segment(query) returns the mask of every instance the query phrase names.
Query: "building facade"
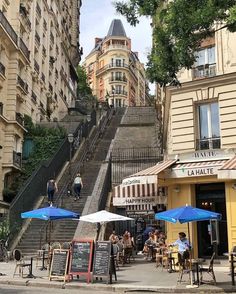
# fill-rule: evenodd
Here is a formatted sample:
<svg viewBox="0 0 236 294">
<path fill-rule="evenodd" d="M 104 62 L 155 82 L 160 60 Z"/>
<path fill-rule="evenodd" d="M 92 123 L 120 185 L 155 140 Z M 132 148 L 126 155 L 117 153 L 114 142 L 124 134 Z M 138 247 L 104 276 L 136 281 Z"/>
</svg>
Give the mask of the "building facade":
<svg viewBox="0 0 236 294">
<path fill-rule="evenodd" d="M 0 0 L 0 147 L 0 201 L 2 197 L 2 191 L 13 178 L 16 173 L 20 171 L 21 165 L 22 144 L 25 131 L 23 120 L 24 115 L 30 116 L 34 123 L 42 121 L 54 121 L 59 120 L 65 116 L 70 105 L 76 98 L 77 75 L 74 67 L 80 62 L 79 33 L 78 21 L 81 1 L 45 0 L 18 0 L 14 1 Z"/>
<path fill-rule="evenodd" d="M 231 250 L 236 243 L 236 218 L 235 214 L 236 206 L 236 176 L 235 172 L 236 166 L 235 152 L 236 144 L 236 136 L 235 132 L 236 122 L 236 53 L 235 34 L 224 29 L 216 31 L 213 37 L 203 41 L 197 55 L 196 63 L 192 70 L 184 70 L 179 73 L 179 79 L 182 87 L 167 87 L 162 97 L 163 107 L 163 137 L 165 156 L 166 160 L 173 160 L 169 167 L 159 173 L 159 185 L 163 184 L 168 187 L 167 207 L 170 209 L 188 204 L 221 213 L 223 218 L 217 225 L 219 229 L 219 235 L 212 244 L 212 227 L 208 221 L 199 222 L 191 224 L 192 241 L 194 245 L 195 254 L 199 256 L 210 256 L 214 249 L 219 256 Z M 166 223 L 168 238 L 170 242 L 176 239 L 179 231 L 187 231 L 187 225 Z"/>
<path fill-rule="evenodd" d="M 99 102 L 107 102 L 115 107 L 136 106 L 143 106 L 147 103 L 148 97 L 148 84 L 145 75 L 145 70 L 143 65 L 139 60 L 138 53 L 131 50 L 131 39 L 127 37 L 122 22 L 118 19 L 114 19 L 111 24 L 108 32 L 105 38 L 95 38 L 95 47 L 85 59 L 85 61 L 83 65 L 86 70 L 90 86 L 93 92 Z"/>
</svg>

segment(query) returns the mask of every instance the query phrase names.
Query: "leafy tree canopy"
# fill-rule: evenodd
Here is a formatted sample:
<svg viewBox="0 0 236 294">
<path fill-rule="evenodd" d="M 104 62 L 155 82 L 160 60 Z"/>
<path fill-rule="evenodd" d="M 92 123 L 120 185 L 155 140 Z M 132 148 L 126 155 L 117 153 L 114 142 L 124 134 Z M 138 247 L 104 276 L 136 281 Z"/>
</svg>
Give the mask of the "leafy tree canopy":
<svg viewBox="0 0 236 294">
<path fill-rule="evenodd" d="M 77 68 L 78 80 L 79 78 L 78 82 L 77 93 L 78 97 L 82 99 L 87 96 L 92 95 L 92 91 L 88 84 L 87 79 L 87 75 L 85 69 L 81 66 L 79 64 Z"/>
<path fill-rule="evenodd" d="M 152 18 L 153 26 L 153 44 L 152 49 L 148 57 L 147 72 L 151 82 L 157 82 L 162 85 L 178 83 L 177 72 L 182 68 L 190 69 L 193 65 L 196 59 L 195 54 L 200 45 L 202 40 L 213 35 L 215 31 L 226 27 L 231 32 L 236 32 L 236 0 L 175 0 L 171 1 L 161 0 L 129 0 L 127 1 L 118 1 L 114 4 L 118 12 L 126 17 L 128 22 L 134 26 L 139 22 L 139 16 L 148 16 Z"/>
</svg>

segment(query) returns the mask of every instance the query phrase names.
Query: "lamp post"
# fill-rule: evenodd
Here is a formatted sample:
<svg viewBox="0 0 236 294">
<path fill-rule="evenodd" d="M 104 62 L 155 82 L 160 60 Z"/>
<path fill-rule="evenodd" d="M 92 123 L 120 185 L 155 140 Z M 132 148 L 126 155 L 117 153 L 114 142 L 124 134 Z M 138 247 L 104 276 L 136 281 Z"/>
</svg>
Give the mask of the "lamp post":
<svg viewBox="0 0 236 294">
<path fill-rule="evenodd" d="M 72 152 L 72 144 L 74 140 L 74 135 L 70 133 L 69 135 L 68 133 L 68 141 L 70 145 L 69 161 L 69 173 L 71 179 L 71 166 Z"/>
<path fill-rule="evenodd" d="M 115 95 L 115 90 L 114 89 L 112 90 L 113 98 L 112 107 L 114 107 L 115 103 L 115 97 L 114 99 Z"/>
<path fill-rule="evenodd" d="M 102 104 L 100 103 L 98 104 L 99 112 L 99 121 L 101 119 L 102 109 Z"/>
</svg>

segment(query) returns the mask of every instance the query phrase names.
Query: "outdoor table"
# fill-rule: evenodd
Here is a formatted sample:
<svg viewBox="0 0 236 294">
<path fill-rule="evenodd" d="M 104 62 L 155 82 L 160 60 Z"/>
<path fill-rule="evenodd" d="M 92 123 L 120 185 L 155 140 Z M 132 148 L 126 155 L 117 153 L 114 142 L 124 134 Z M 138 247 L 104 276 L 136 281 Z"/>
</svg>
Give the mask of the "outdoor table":
<svg viewBox="0 0 236 294">
<path fill-rule="evenodd" d="M 235 276 L 234 270 L 234 266 L 235 268 L 234 264 L 236 261 L 234 259 L 235 255 L 236 257 L 236 252 L 231 252 L 229 253 L 225 253 L 222 255 L 229 257 L 230 257 L 231 271 L 231 275 L 232 285 L 235 286 L 235 279 L 234 274 Z"/>
<path fill-rule="evenodd" d="M 196 282 L 198 286 L 200 285 L 199 274 L 199 267 L 203 264 L 204 260 L 205 259 L 199 258 L 195 259 L 191 259 L 191 264 L 194 265 L 194 266 L 196 270 L 192 269 L 193 276 L 196 271 Z"/>
<path fill-rule="evenodd" d="M 168 272 L 171 273 L 176 271 L 173 269 L 174 256 L 173 258 L 172 254 L 177 253 L 178 253 L 178 251 L 174 251 L 170 250 L 168 251 L 166 251 L 168 258 L 167 256 L 168 260 Z"/>
</svg>

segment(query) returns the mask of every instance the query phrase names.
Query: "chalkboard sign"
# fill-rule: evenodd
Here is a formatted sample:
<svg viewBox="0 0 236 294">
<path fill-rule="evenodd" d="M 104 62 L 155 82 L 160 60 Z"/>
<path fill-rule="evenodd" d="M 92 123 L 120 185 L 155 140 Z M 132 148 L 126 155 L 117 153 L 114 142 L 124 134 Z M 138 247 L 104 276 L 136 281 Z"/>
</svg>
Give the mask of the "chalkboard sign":
<svg viewBox="0 0 236 294">
<path fill-rule="evenodd" d="M 55 278 L 57 279 L 64 280 L 65 282 L 66 278 L 68 265 L 69 255 L 69 250 L 66 250 L 54 249 L 53 252 L 50 270 L 49 279 Z"/>
<path fill-rule="evenodd" d="M 105 277 L 108 279 L 109 279 L 110 273 L 110 267 L 111 247 L 111 242 L 109 241 L 97 241 L 95 245 L 95 253 L 93 265 L 93 279 L 97 277 Z"/>
<path fill-rule="evenodd" d="M 92 260 L 93 248 L 93 240 L 86 240 L 82 239 L 84 240 L 73 240 L 72 242 L 71 257 L 70 270 L 70 274 L 71 276 L 76 275 L 78 276 L 83 275 L 87 276 L 87 282 L 91 281 L 90 280 L 90 276 Z"/>
</svg>

